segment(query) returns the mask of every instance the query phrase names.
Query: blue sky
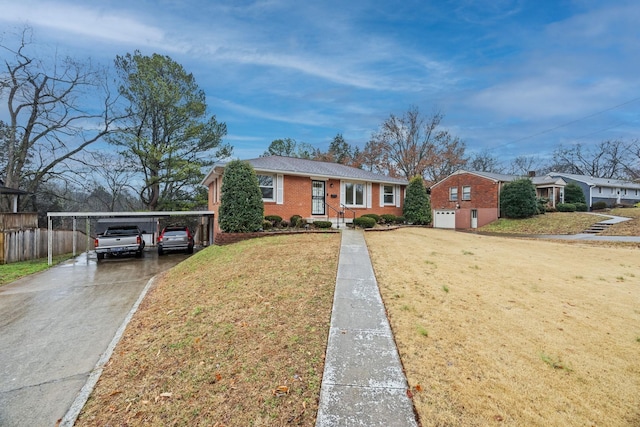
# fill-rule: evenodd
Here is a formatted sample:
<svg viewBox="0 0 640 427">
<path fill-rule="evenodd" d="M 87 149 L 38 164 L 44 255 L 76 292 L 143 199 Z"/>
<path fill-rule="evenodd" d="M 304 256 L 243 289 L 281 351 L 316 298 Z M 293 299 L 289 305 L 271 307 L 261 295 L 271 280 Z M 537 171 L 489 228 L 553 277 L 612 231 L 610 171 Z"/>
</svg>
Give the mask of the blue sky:
<svg viewBox="0 0 640 427">
<path fill-rule="evenodd" d="M 253 158 L 263 153 L 274 139 L 289 137 L 325 150 L 335 135 L 341 133 L 348 143 L 362 147 L 390 114 L 402 115 L 412 104 L 428 115 L 437 110 L 446 115 L 442 125 L 466 143 L 468 154 L 485 149 L 507 162 L 520 154 L 546 159 L 559 144 L 594 144 L 609 139 L 634 140 L 640 127 L 640 1 L 543 0 L 335 1 L 302 2 L 285 0 L 243 1 L 178 0 L 174 1 L 64 1 L 0 0 L 0 26 L 7 31 L 21 28 L 26 22 L 35 29 L 36 41 L 65 54 L 112 66 L 114 57 L 139 50 L 144 54 L 163 53 L 183 65 L 207 94 L 210 112 L 229 127 L 226 141 L 234 146 L 234 158 Z"/>
</svg>

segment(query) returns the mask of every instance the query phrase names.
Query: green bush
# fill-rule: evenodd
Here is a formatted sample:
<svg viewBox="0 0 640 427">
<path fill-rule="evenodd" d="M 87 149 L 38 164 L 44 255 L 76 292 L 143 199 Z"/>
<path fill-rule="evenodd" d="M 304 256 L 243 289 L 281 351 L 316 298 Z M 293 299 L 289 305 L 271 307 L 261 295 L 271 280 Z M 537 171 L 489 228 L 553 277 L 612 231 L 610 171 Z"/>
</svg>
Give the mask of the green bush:
<svg viewBox="0 0 640 427">
<path fill-rule="evenodd" d="M 369 217 L 365 216 L 360 216 L 362 217 L 355 218 L 353 221 L 354 226 L 357 226 L 363 228 L 372 228 L 375 226 L 376 222 L 374 218 Z"/>
<path fill-rule="evenodd" d="M 332 228 L 333 225 L 331 221 L 325 221 L 319 220 L 313 222 L 313 226 L 317 228 L 323 229 L 327 229 Z"/>
<path fill-rule="evenodd" d="M 558 211 L 561 212 L 575 212 L 576 210 L 576 205 L 571 203 L 562 203 L 556 205 Z"/>
<path fill-rule="evenodd" d="M 254 232 L 259 230 L 263 227 L 264 213 L 264 207 L 257 177 L 253 168 L 249 163 L 238 160 L 233 160 L 226 165 L 221 190 L 221 202 L 219 210 L 219 224 L 222 231 L 231 233 L 238 232 Z"/>
<path fill-rule="evenodd" d="M 397 216 L 395 220 L 395 223 L 398 224 L 402 224 L 406 223 L 406 220 L 404 216 Z"/>
<path fill-rule="evenodd" d="M 273 226 L 273 225 L 270 221 L 265 219 L 263 222 L 262 227 L 263 230 L 268 230 L 272 228 Z"/>
<path fill-rule="evenodd" d="M 536 192 L 533 183 L 528 178 L 523 178 L 512 181 L 505 184 L 500 194 L 500 207 L 505 217 L 515 219 L 532 217 L 538 213 L 538 204 L 536 198 Z"/>
<path fill-rule="evenodd" d="M 586 203 L 585 197 L 581 187 L 577 184 L 575 182 L 571 182 L 566 185 L 564 189 L 564 202 L 573 204 L 578 203 Z"/>
<path fill-rule="evenodd" d="M 265 220 L 270 221 L 275 227 L 275 225 L 279 225 L 282 221 L 282 217 L 281 217 L 277 215 L 267 215 L 266 217 L 265 215 Z"/>
<path fill-rule="evenodd" d="M 592 210 L 602 210 L 607 208 L 607 203 L 603 201 L 601 201 L 593 203 L 592 208 Z"/>
<path fill-rule="evenodd" d="M 372 218 L 374 219 L 376 223 L 381 223 L 381 216 L 377 214 L 373 213 L 369 213 L 367 214 L 363 214 L 362 217 L 367 217 Z"/>
<path fill-rule="evenodd" d="M 384 223 L 389 224 L 395 224 L 397 220 L 397 218 L 395 215 L 391 214 L 382 214 L 381 217 Z"/>
<path fill-rule="evenodd" d="M 573 204 L 576 206 L 576 211 L 581 212 L 586 212 L 588 211 L 588 207 L 586 203 L 577 202 Z"/>
<path fill-rule="evenodd" d="M 303 218 L 299 215 L 292 215 L 289 221 L 290 226 L 293 227 L 298 227 L 298 222 Z"/>
<path fill-rule="evenodd" d="M 403 210 L 403 215 L 409 223 L 420 225 L 420 224 L 425 225 L 431 223 L 432 217 L 430 201 L 429 197 L 424 186 L 423 178 L 420 176 L 416 176 L 411 179 L 407 187 L 405 200 Z"/>
</svg>

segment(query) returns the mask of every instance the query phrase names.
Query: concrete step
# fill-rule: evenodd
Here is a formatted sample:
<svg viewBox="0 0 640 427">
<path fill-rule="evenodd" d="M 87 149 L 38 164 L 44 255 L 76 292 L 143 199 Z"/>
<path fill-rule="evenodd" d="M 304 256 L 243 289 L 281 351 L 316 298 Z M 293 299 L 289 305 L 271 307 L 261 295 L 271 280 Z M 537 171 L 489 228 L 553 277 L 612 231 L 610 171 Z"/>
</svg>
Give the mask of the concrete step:
<svg viewBox="0 0 640 427">
<path fill-rule="evenodd" d="M 607 229 L 612 225 L 608 223 L 596 223 L 591 226 L 587 229 L 583 231 L 583 233 L 590 234 L 597 234 Z"/>
</svg>

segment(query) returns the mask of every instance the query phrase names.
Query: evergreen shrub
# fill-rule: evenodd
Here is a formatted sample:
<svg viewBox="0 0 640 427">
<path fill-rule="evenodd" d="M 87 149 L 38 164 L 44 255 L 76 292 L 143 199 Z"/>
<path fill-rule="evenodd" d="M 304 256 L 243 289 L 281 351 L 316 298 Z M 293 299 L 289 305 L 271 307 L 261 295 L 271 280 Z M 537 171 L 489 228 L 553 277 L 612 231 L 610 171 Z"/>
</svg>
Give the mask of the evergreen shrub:
<svg viewBox="0 0 640 427">
<path fill-rule="evenodd" d="M 369 217 L 365 216 L 360 216 L 362 217 L 355 218 L 353 221 L 354 226 L 357 226 L 363 228 L 372 228 L 375 226 L 376 222 L 374 218 Z"/>
<path fill-rule="evenodd" d="M 576 210 L 576 205 L 571 203 L 562 203 L 556 205 L 558 211 L 561 212 L 575 212 Z"/>
</svg>

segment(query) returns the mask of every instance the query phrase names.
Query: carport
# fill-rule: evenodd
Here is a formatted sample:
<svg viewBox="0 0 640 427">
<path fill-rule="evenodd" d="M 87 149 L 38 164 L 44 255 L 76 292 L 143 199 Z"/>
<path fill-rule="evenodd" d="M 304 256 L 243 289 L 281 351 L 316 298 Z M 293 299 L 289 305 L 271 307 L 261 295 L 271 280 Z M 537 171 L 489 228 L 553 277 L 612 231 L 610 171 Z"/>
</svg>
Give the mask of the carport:
<svg viewBox="0 0 640 427">
<path fill-rule="evenodd" d="M 87 219 L 86 224 L 87 247 L 86 251 L 89 252 L 91 234 L 89 218 L 109 218 L 128 217 L 151 218 L 162 218 L 182 216 L 195 216 L 207 219 L 207 237 L 206 241 L 210 244 L 214 241 L 214 217 L 215 213 L 212 211 L 156 211 L 154 212 L 47 212 L 48 226 L 47 244 L 48 246 L 48 264 L 52 266 L 53 258 L 53 225 L 52 218 L 57 217 L 61 217 L 72 218 L 73 240 L 73 256 L 76 256 L 76 241 L 77 219 L 82 218 Z"/>
</svg>

